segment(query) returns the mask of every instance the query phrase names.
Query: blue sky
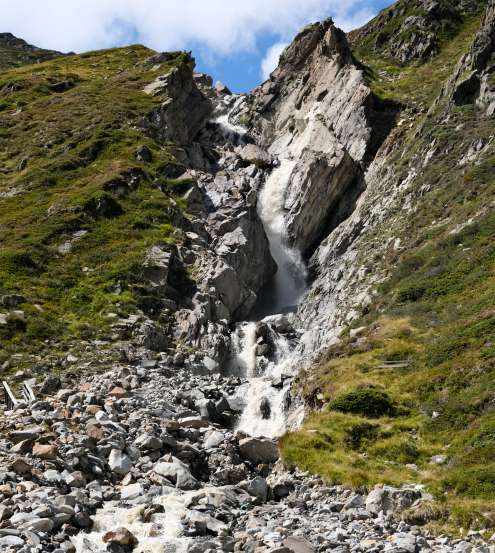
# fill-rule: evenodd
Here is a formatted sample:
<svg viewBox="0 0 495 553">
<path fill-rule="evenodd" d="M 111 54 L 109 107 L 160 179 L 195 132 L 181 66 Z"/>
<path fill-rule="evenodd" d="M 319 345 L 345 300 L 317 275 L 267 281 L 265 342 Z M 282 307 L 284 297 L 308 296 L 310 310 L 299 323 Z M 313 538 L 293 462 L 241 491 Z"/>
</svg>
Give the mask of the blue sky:
<svg viewBox="0 0 495 553">
<path fill-rule="evenodd" d="M 252 89 L 262 82 L 264 76 L 260 68 L 262 62 L 270 48 L 275 44 L 289 42 L 291 40 L 276 34 L 266 33 L 258 36 L 256 47 L 253 51 L 240 52 L 235 54 L 225 55 L 213 60 L 201 54 L 201 50 L 194 50 L 198 69 L 211 75 L 217 80 L 225 83 L 235 92 L 244 92 Z M 394 0 L 375 0 L 371 2 L 361 2 L 369 7 L 372 16 L 391 4 Z M 358 24 L 370 20 L 366 17 L 357 20 Z M 320 20 L 332 15 L 332 10 L 328 11 Z M 352 26 L 344 30 L 349 30 L 356 27 Z M 305 23 L 312 23 L 311 19 Z"/>
<path fill-rule="evenodd" d="M 159 51 L 174 50 L 191 50 L 197 61 L 198 70 L 211 74 L 215 80 L 221 80 L 235 92 L 247 91 L 260 84 L 276 64 L 280 51 L 304 25 L 331 16 L 339 26 L 346 30 L 358 27 L 375 15 L 379 10 L 391 4 L 393 0 L 42 0 L 0 0 L 2 16 L 0 31 L 8 31 L 38 46 L 60 50 L 80 52 L 95 49 L 124 45 L 139 42 Z"/>
</svg>

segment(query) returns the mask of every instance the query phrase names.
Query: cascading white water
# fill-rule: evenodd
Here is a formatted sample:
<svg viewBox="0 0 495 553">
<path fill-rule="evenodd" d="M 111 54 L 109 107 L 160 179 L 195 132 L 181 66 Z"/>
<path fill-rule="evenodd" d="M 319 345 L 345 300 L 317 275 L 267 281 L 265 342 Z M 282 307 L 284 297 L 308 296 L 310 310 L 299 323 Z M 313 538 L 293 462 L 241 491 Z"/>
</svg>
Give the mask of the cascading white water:
<svg viewBox="0 0 495 553">
<path fill-rule="evenodd" d="M 244 377 L 251 378 L 256 377 L 256 335 L 257 325 L 254 321 L 240 324 L 232 338 L 233 351 L 234 355 L 231 364 L 230 373 L 240 375 Z"/>
<path fill-rule="evenodd" d="M 285 406 L 288 388 L 282 384 L 284 378 L 288 376 L 291 372 L 290 362 L 291 358 L 291 347 L 287 337 L 275 333 L 273 342 L 275 353 L 275 358 L 267 364 L 261 376 L 258 372 L 255 355 L 252 372 L 247 374 L 249 384 L 246 399 L 246 405 L 238 424 L 238 429 L 243 431 L 253 436 L 262 436 L 274 438 L 280 436 L 286 428 Z M 276 381 L 280 382 L 277 388 L 272 385 Z M 254 323 L 256 336 L 256 323 Z"/>
<path fill-rule="evenodd" d="M 274 380 L 280 382 L 283 377 L 294 373 L 292 348 L 287 338 L 274 332 L 275 359 L 266 363 L 261 375 L 256 365 L 256 324 L 249 323 L 249 330 L 239 341 L 239 332 L 246 328 L 242 324 L 236 333 L 238 365 L 242 367 L 245 359 L 249 358 L 248 369 L 244 374 L 249 380 L 246 406 L 237 425 L 239 429 L 253 436 L 277 437 L 283 434 L 287 427 L 285 408 L 289 385 L 282 385 L 276 388 L 272 385 Z M 295 162 L 286 158 L 270 175 L 258 198 L 258 211 L 267 235 L 272 256 L 276 262 L 278 269 L 273 282 L 265 291 L 263 299 L 263 312 L 278 313 L 292 309 L 297 306 L 304 292 L 307 277 L 305 264 L 299 251 L 288 244 L 284 206 L 286 190 Z"/>
<path fill-rule="evenodd" d="M 225 139 L 230 141 L 235 144 L 241 144 L 245 142 L 245 138 L 247 134 L 247 130 L 242 126 L 232 123 L 230 119 L 232 113 L 238 109 L 240 103 L 241 103 L 245 100 L 241 95 L 233 104 L 231 103 L 225 107 L 228 111 L 216 117 L 214 121 L 220 128 Z"/>
<path fill-rule="evenodd" d="M 131 531 L 138 539 L 139 543 L 133 551 L 137 553 L 185 553 L 191 540 L 182 535 L 183 530 L 181 520 L 186 511 L 186 504 L 189 497 L 196 492 L 181 493 L 174 490 L 171 494 L 160 497 L 154 502 L 163 506 L 165 512 L 152 515 L 150 522 L 143 522 L 142 517 L 146 504 L 130 508 L 119 507 L 117 503 L 109 503 L 93 517 L 94 523 L 91 534 L 80 533 L 72 538 L 77 553 L 100 553 L 107 550 L 103 538 L 106 532 L 124 527 Z"/>
<path fill-rule="evenodd" d="M 265 298 L 271 313 L 279 313 L 288 308 L 293 308 L 297 306 L 305 289 L 306 277 L 307 277 L 305 264 L 300 253 L 296 248 L 289 246 L 287 234 L 284 204 L 287 184 L 296 162 L 288 159 L 283 159 L 279 167 L 272 171 L 259 195 L 258 204 L 258 211 L 270 244 L 270 251 L 277 264 L 278 269 L 273 283 L 268 292 L 272 297 Z"/>
</svg>

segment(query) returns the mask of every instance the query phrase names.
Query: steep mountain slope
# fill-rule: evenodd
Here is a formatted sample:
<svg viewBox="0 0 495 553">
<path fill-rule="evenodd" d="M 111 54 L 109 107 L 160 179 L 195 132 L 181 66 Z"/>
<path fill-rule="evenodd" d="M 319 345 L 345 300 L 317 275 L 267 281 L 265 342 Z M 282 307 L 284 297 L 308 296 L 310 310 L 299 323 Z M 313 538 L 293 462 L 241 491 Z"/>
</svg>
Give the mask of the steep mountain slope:
<svg viewBox="0 0 495 553">
<path fill-rule="evenodd" d="M 465 16 L 453 37 L 445 39 L 439 53 L 419 67 L 392 67 L 386 58 L 365 58 L 371 90 L 404 106 L 398 125 L 387 139 L 364 176 L 366 187 L 352 215 L 323 241 L 310 261 L 315 279 L 298 315 L 308 330 L 303 342 L 307 353 L 322 348 L 319 362 L 300 379 L 308 402 L 326 406 L 321 413 L 309 418 L 303 431 L 283 438 L 284 459 L 325 475 L 331 480 L 355 483 L 423 481 L 436 491 L 455 524 L 493 524 L 492 496 L 493 492 L 493 313 L 493 212 L 494 198 L 492 98 L 493 38 L 494 34 L 493 3 L 489 3 L 480 25 L 478 15 Z M 443 518 L 445 513 L 434 511 L 418 514 L 418 518 Z M 353 37 L 356 53 L 360 49 L 359 34 Z M 373 411 L 376 401 L 382 401 L 382 411 Z M 339 340 L 339 328 L 346 329 Z"/>
<path fill-rule="evenodd" d="M 65 54 L 55 51 L 42 49 L 29 44 L 25 41 L 16 37 L 10 33 L 0 33 L 0 69 L 7 69 L 36 63 L 40 63 L 54 58 L 63 56 Z"/>
</svg>

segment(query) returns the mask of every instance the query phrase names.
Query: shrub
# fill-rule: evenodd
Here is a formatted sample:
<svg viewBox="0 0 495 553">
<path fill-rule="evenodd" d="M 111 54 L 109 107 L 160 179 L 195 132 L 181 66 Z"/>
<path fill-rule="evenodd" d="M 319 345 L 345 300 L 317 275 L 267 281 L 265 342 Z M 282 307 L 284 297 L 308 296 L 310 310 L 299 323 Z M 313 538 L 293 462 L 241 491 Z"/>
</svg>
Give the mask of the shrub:
<svg viewBox="0 0 495 553">
<path fill-rule="evenodd" d="M 378 435 L 379 426 L 368 423 L 359 423 L 346 430 L 346 435 L 344 440 L 346 445 L 352 449 L 356 450 L 360 449 L 368 443 L 376 439 Z"/>
<path fill-rule="evenodd" d="M 361 389 L 342 395 L 334 400 L 329 404 L 329 408 L 346 413 L 351 413 L 368 417 L 378 417 L 386 415 L 393 415 L 395 411 L 393 403 L 389 396 L 385 392 L 374 389 Z"/>
</svg>

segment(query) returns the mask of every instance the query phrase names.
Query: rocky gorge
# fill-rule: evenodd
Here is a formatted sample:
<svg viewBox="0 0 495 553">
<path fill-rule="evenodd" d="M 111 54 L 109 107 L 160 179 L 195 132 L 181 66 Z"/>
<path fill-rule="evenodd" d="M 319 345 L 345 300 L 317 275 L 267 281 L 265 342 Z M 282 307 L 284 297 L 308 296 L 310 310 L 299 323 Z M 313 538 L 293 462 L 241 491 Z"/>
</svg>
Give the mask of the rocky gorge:
<svg viewBox="0 0 495 553">
<path fill-rule="evenodd" d="M 4 411 L 0 420 L 0 548 L 7 550 L 91 553 L 236 551 L 286 553 L 386 551 L 395 552 L 443 551 L 465 553 L 491 551 L 488 518 L 449 537 L 424 524 L 451 516 L 420 471 L 420 454 L 400 460 L 401 450 L 385 460 L 369 483 L 352 486 L 304 471 L 284 450 L 284 441 L 335 399 L 340 372 L 332 373 L 329 394 L 318 380 L 322 362 L 345 358 L 344 346 L 361 356 L 373 350 L 386 304 L 381 287 L 393 276 L 401 256 L 423 243 L 409 238 L 425 226 L 430 240 L 440 226 L 445 236 L 456 236 L 491 212 L 490 182 L 455 211 L 455 200 L 440 198 L 443 211 L 434 214 L 438 167 L 456 168 L 451 182 L 478 183 L 466 170 L 492 160 L 493 64 L 495 13 L 493 2 L 464 2 L 451 9 L 438 2 L 419 0 L 411 7 L 399 1 L 367 26 L 348 37 L 329 20 L 306 27 L 284 51 L 270 79 L 248 95 L 236 95 L 197 72 L 189 54 L 143 52 L 130 49 L 91 63 L 95 68 L 116 63 L 116 82 L 121 86 L 121 59 L 128 57 L 136 106 L 120 140 L 133 161 L 120 160 L 115 174 L 92 165 L 106 155 L 115 165 L 114 122 L 80 149 L 78 138 L 63 147 L 63 156 L 77 147 L 77 156 L 49 171 L 86 171 L 105 175 L 96 195 L 83 199 L 82 206 L 49 205 L 43 220 L 71 215 L 39 242 L 53 264 L 79 256 L 81 279 L 97 271 L 80 253 L 105 226 L 129 214 L 147 185 L 160 213 L 131 218 L 132 233 L 153 232 L 141 244 L 137 263 L 125 272 L 113 267 L 102 289 L 116 300 L 97 309 L 103 319 L 101 336 L 86 323 L 64 342 L 40 332 L 41 343 L 23 350 L 18 335 L 31 331 L 31 320 L 52 309 L 36 298 L 45 293 L 25 278 L 41 279 L 36 264 L 15 252 L 14 265 L 27 264 L 17 277 L 14 268 L 2 281 L 0 323 L 7 346 L 2 368 L 17 390 L 27 380 L 37 399 Z M 0 193 L 6 202 L 29 196 L 38 178 L 44 187 L 57 187 L 56 180 L 47 184 L 47 171 L 24 178 L 37 153 L 4 168 L 9 177 Z M 378 424 L 360 421 L 346 438 L 360 467 L 370 457 L 360 442 L 391 438 L 389 427 L 378 437 Z M 324 431 L 303 426 L 307 459 L 336 445 L 331 425 Z M 436 62 L 464 31 L 468 39 L 457 59 L 440 60 L 432 84 L 406 80 Z M 43 83 L 48 95 L 73 95 L 86 79 L 86 66 L 80 76 L 53 76 Z M 392 391 L 368 374 L 376 368 L 359 364 L 360 376 L 344 373 L 345 391 L 356 381 L 357 390 Z M 377 362 L 381 371 L 409 369 L 416 349 L 404 348 Z M 449 451 L 424 448 L 427 477 L 433 465 L 448 465 Z M 437 403 L 430 401 L 419 410 L 428 422 L 447 411 L 444 391 Z M 389 418 L 417 416 L 409 396 L 388 409 Z M 25 74 L 2 85 L 7 96 L 29 90 Z M 82 304 L 100 301 L 99 294 L 72 282 Z M 408 421 L 397 430 L 413 443 L 421 433 Z M 364 47 L 385 56 L 376 67 L 359 55 Z M 406 301 L 427 292 L 424 285 L 402 291 Z M 404 472 L 399 482 L 384 475 L 389 464 Z M 7 106 L 3 128 L 15 128 L 12 114 Z M 115 249 L 133 254 L 130 242 L 123 239 Z M 490 417 L 492 398 L 482 402 L 483 416 Z M 488 331 L 483 326 L 483 348 L 491 347 Z M 403 341 L 415 332 L 408 327 L 398 338 Z M 416 312 L 396 315 L 411 322 Z M 400 66 L 389 69 L 396 51 Z M 431 280 L 442 271 L 431 270 L 426 278 Z M 57 148 L 58 137 L 43 150 Z M 365 421 L 381 418 L 365 412 Z"/>
</svg>

